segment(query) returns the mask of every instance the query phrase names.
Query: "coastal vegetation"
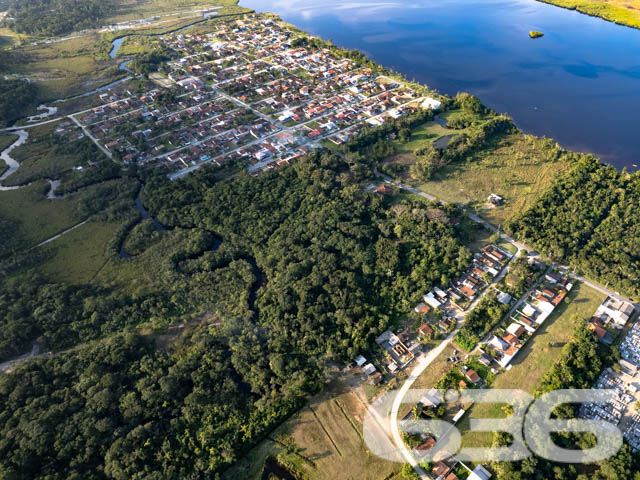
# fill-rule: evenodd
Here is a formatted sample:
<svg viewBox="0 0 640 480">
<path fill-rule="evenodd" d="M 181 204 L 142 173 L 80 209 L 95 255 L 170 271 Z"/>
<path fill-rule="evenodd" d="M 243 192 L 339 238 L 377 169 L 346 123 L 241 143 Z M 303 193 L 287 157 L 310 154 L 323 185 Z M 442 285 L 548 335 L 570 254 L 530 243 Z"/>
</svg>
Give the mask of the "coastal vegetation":
<svg viewBox="0 0 640 480">
<path fill-rule="evenodd" d="M 619 291 L 636 298 L 640 297 L 640 232 L 640 220 L 636 206 L 640 200 L 640 175 L 617 171 L 611 166 L 604 165 L 591 156 L 568 154 L 572 161 L 571 169 L 555 181 L 530 208 L 516 215 L 503 226 L 507 232 L 532 245 L 544 254 L 555 260 L 571 263 L 580 272 Z"/>
<path fill-rule="evenodd" d="M 581 13 L 600 18 L 619 24 L 635 28 L 640 28 L 640 2 L 637 0 L 624 1 L 626 0 L 538 0 L 540 1 L 571 10 L 575 10 Z"/>
</svg>

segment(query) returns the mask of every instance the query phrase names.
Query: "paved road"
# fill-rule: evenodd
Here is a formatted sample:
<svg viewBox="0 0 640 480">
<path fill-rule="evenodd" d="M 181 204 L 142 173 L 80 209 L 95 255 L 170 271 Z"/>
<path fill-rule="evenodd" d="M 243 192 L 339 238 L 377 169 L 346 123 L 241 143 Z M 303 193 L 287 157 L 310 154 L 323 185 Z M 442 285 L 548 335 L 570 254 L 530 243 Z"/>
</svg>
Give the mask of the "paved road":
<svg viewBox="0 0 640 480">
<path fill-rule="evenodd" d="M 111 152 L 101 145 L 97 138 L 89 131 L 87 127 L 82 124 L 74 115 L 70 115 L 69 117 L 75 124 L 81 128 L 83 132 L 88 138 L 92 140 L 95 145 L 111 160 L 113 156 Z"/>
<path fill-rule="evenodd" d="M 428 354 L 419 358 L 417 363 L 409 376 L 397 394 L 392 405 L 390 416 L 390 420 L 391 434 L 394 442 L 405 459 L 414 469 L 421 479 L 426 480 L 431 480 L 431 478 L 422 468 L 412 454 L 407 448 L 400 434 L 398 423 L 398 416 L 399 410 L 407 393 L 411 388 L 415 381 L 423 372 L 447 347 L 455 336 L 460 327 L 456 327 L 439 346 L 428 352 Z"/>
<path fill-rule="evenodd" d="M 491 290 L 492 286 L 498 283 L 507 273 L 513 260 L 518 258 L 518 252 L 512 256 L 507 264 L 486 289 L 471 303 L 469 307 L 464 313 L 459 311 L 456 312 L 457 327 L 435 348 L 430 351 L 425 355 L 419 358 L 416 365 L 407 379 L 396 395 L 392 407 L 389 421 L 392 437 L 397 447 L 409 464 L 411 464 L 418 475 L 424 480 L 430 480 L 431 476 L 426 473 L 420 466 L 410 451 L 406 446 L 400 434 L 398 423 L 398 413 L 406 395 L 415 381 L 424 371 L 446 348 L 451 342 L 460 328 L 466 314 L 474 309 L 482 298 Z"/>
<path fill-rule="evenodd" d="M 447 346 L 452 340 L 454 332 L 435 349 L 430 352 L 427 356 L 420 360 L 405 383 L 399 391 L 394 401 L 390 419 L 391 431 L 394 441 L 406 460 L 411 464 L 421 479 L 426 480 L 431 478 L 419 465 L 411 453 L 406 447 L 400 435 L 397 418 L 399 409 L 403 402 L 405 396 L 417 378 Z M 501 232 L 498 228 L 471 212 L 467 212 L 468 217 L 491 231 L 499 234 L 500 238 L 516 246 L 519 252 L 510 259 L 515 259 L 521 250 L 534 251 L 534 249 L 520 242 Z M 597 283 L 576 274 L 570 274 L 571 277 L 607 295 L 613 296 L 632 303 L 633 301 Z M 404 190 L 432 201 L 438 201 L 444 204 L 448 203 L 433 196 L 385 176 L 380 175 L 386 182 Z M 507 273 L 507 266 L 496 279 L 497 282 Z M 481 297 L 480 295 L 467 311 L 472 310 Z M 562 265 L 557 265 L 571 272 L 571 267 Z"/>
</svg>

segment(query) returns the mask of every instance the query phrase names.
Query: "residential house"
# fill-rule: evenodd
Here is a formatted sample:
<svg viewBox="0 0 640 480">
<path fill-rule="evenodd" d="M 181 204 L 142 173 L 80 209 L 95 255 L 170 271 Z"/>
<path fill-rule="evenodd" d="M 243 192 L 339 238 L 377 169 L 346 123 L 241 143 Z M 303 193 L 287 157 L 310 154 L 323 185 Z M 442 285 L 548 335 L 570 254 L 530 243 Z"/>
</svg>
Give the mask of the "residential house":
<svg viewBox="0 0 640 480">
<path fill-rule="evenodd" d="M 628 321 L 634 313 L 635 309 L 631 303 L 609 296 L 605 300 L 597 309 L 594 317 L 600 319 L 604 325 L 611 323 L 618 328 L 622 328 Z"/>
<path fill-rule="evenodd" d="M 426 338 L 431 338 L 434 332 L 433 328 L 428 324 L 427 323 L 423 323 L 418 329 L 419 335 Z"/>
<path fill-rule="evenodd" d="M 430 311 L 431 307 L 428 305 L 424 303 L 421 303 L 415 307 L 414 311 L 417 313 L 419 313 L 425 315 Z"/>
<path fill-rule="evenodd" d="M 471 383 L 475 385 L 479 384 L 482 380 L 475 370 L 471 369 L 468 369 L 464 374 L 465 378 L 467 378 Z"/>
<path fill-rule="evenodd" d="M 478 362 L 488 367 L 490 366 L 492 362 L 492 358 L 488 355 L 484 353 L 482 353 L 478 358 Z"/>
<path fill-rule="evenodd" d="M 430 306 L 435 309 L 437 309 L 441 308 L 442 304 L 442 302 L 436 298 L 435 297 L 433 293 L 434 292 L 429 292 L 428 294 L 424 296 L 424 301 Z"/>
<path fill-rule="evenodd" d="M 589 330 L 593 331 L 601 342 L 607 345 L 611 345 L 613 342 L 613 338 L 603 326 L 599 319 L 593 319 L 588 325 Z"/>
<path fill-rule="evenodd" d="M 376 369 L 374 365 L 370 363 L 367 363 L 362 369 L 365 374 L 369 376 L 375 373 L 376 371 Z"/>
<path fill-rule="evenodd" d="M 477 465 L 471 473 L 467 478 L 467 480 L 488 480 L 493 476 L 481 465 Z"/>
</svg>

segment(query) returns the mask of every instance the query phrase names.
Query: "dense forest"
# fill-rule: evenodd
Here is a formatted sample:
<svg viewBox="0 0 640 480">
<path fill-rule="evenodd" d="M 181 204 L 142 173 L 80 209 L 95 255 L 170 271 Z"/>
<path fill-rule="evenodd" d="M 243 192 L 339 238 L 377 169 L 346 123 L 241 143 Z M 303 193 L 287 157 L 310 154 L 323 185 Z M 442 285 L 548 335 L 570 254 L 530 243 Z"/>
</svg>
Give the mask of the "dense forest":
<svg viewBox="0 0 640 480">
<path fill-rule="evenodd" d="M 640 297 L 640 212 L 638 208 L 640 201 L 640 175 L 616 171 L 614 167 L 603 164 L 591 156 L 577 155 L 570 172 L 561 177 L 526 211 L 521 213 L 505 224 L 505 230 L 519 239 L 529 242 L 543 253 L 558 261 L 569 262 L 580 272 L 604 284 L 634 297 Z"/>
<path fill-rule="evenodd" d="M 37 105 L 37 95 L 38 91 L 36 86 L 30 82 L 19 80 L 10 80 L 0 79 L 0 126 L 5 127 L 9 125 L 14 121 L 22 117 Z"/>
<path fill-rule="evenodd" d="M 5 24 L 16 32 L 33 35 L 54 36 L 96 26 L 107 16 L 114 13 L 115 3 L 111 0 L 20 0 L 7 3 L 9 20 L 4 20 Z"/>
<path fill-rule="evenodd" d="M 443 219 L 460 213 L 447 206 L 440 220 L 430 220 L 427 211 L 435 206 L 404 200 L 400 202 L 361 190 L 343 157 L 317 152 L 287 168 L 255 178 L 242 174 L 229 181 L 218 181 L 216 169 L 205 169 L 173 183 L 157 172 L 147 178 L 142 199 L 168 229 L 157 239 L 146 223 L 134 228 L 136 253 L 143 251 L 149 278 L 155 279 L 154 288 L 131 292 L 98 284 L 65 286 L 34 276 L 23 289 L 7 280 L 0 296 L 2 356 L 6 358 L 36 339 L 52 350 L 71 349 L 67 353 L 29 363 L 10 375 L 0 375 L 0 471 L 6 477 L 44 478 L 56 474 L 61 478 L 208 478 L 221 471 L 299 406 L 305 396 L 321 388 L 326 361 L 351 359 L 379 333 L 408 312 L 420 293 L 457 275 L 467 266 L 471 253 L 459 243 L 456 229 Z M 132 332 L 141 324 L 164 327 L 185 318 L 194 318 L 177 342 L 160 343 Z"/>
</svg>

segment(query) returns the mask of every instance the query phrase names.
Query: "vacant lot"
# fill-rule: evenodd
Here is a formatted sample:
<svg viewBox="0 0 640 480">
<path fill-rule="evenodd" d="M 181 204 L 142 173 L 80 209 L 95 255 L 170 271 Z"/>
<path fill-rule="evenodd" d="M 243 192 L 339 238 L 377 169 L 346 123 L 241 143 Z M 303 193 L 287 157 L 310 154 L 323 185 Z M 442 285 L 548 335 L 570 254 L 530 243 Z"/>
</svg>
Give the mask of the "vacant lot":
<svg viewBox="0 0 640 480">
<path fill-rule="evenodd" d="M 567 298 L 545 322 L 514 360 L 511 369 L 498 375 L 492 386 L 495 389 L 518 389 L 533 393 L 538 385 L 542 377 L 562 354 L 562 347 L 550 347 L 550 342 L 567 342 L 571 338 L 574 328 L 591 317 L 601 302 L 605 299 L 605 295 L 582 283 L 577 283 Z M 500 417 L 504 416 L 500 404 L 478 404 L 472 408 L 470 414 L 462 420 L 458 427 L 463 431 L 469 428 L 468 418 Z M 492 433 L 468 433 L 463 436 L 463 446 L 489 446 L 492 438 Z"/>
<path fill-rule="evenodd" d="M 436 172 L 431 180 L 426 182 L 416 182 L 410 177 L 408 168 L 416 161 L 415 152 L 441 136 L 453 132 L 434 122 L 429 122 L 414 131 L 411 141 L 405 144 L 396 142 L 397 154 L 389 162 L 398 165 L 404 165 L 404 173 L 400 174 L 404 181 L 413 184 L 421 190 L 447 202 L 469 204 L 492 223 L 501 224 L 515 213 L 530 206 L 555 178 L 569 169 L 568 162 L 557 158 L 555 143 L 551 140 L 520 134 L 511 134 L 498 136 L 489 141 L 487 146 L 464 161 L 447 165 Z M 504 197 L 504 205 L 496 207 L 488 204 L 487 198 L 492 192 Z"/>
<path fill-rule="evenodd" d="M 270 455 L 276 455 L 284 450 L 283 444 L 295 443 L 295 453 L 288 453 L 285 457 L 288 464 L 294 465 L 296 470 L 310 480 L 341 479 L 377 480 L 401 478 L 398 474 L 401 465 L 385 461 L 369 453 L 362 439 L 362 423 L 365 412 L 365 406 L 354 392 L 344 383 L 333 383 L 326 391 L 311 399 L 310 403 L 279 428 L 266 440 L 251 451 L 222 477 L 226 480 L 234 480 L 240 478 L 248 480 L 260 479 L 261 468 L 265 458 Z"/>
<path fill-rule="evenodd" d="M 527 209 L 551 183 L 555 178 L 568 170 L 569 166 L 567 162 L 555 159 L 553 141 L 520 134 L 512 134 L 495 138 L 486 148 L 476 154 L 466 162 L 460 162 L 446 166 L 435 174 L 433 179 L 420 185 L 420 189 L 446 201 L 451 202 L 469 203 L 476 207 L 483 216 L 493 223 L 500 224 L 517 212 Z M 487 198 L 493 192 L 503 197 L 505 201 L 503 206 L 490 208 L 486 204 Z"/>
</svg>

